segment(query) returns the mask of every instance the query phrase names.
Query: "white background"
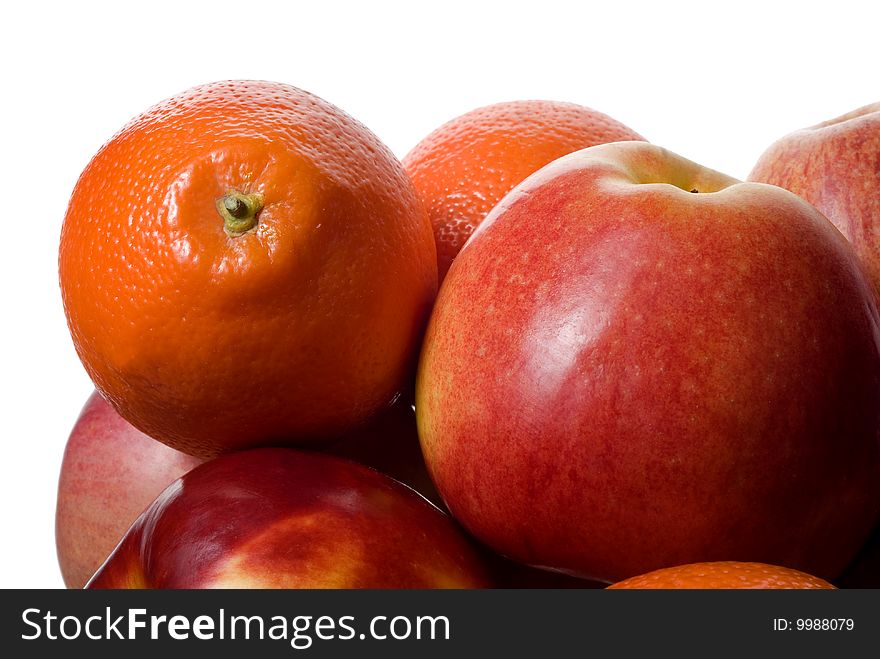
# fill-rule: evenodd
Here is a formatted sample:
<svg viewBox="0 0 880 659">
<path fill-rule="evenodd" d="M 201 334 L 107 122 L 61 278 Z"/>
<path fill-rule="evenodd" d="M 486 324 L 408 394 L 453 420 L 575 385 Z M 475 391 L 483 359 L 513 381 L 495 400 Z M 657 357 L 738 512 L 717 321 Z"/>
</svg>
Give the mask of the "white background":
<svg viewBox="0 0 880 659">
<path fill-rule="evenodd" d="M 154 103 L 193 85 L 219 79 L 256 78 L 287 82 L 321 95 L 364 122 L 400 156 L 443 121 L 479 106 L 504 100 L 542 98 L 577 102 L 608 113 L 651 140 L 696 161 L 742 179 L 764 148 L 781 135 L 880 99 L 877 34 L 880 12 L 875 3 L 689 2 L 532 2 L 351 3 L 239 2 L 190 3 L 153 1 L 132 3 L 20 3 L 0 11 L 0 120 L 0 272 L 2 276 L 0 465 L 0 587 L 62 587 L 54 546 L 55 487 L 65 440 L 92 387 L 75 354 L 66 328 L 57 281 L 57 248 L 66 202 L 79 173 L 100 145 L 125 122 Z"/>
</svg>

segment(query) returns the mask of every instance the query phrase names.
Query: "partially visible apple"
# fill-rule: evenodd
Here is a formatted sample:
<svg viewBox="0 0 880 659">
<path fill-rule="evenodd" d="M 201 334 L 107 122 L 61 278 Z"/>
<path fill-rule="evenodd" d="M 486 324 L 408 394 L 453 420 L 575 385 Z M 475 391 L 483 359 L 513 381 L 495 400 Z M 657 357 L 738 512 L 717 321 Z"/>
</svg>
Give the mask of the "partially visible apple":
<svg viewBox="0 0 880 659">
<path fill-rule="evenodd" d="M 127 422 L 95 391 L 88 400 L 70 435 L 65 452 L 59 482 L 56 515 L 56 545 L 64 583 L 71 588 L 81 588 L 107 557 L 139 514 L 171 483 L 203 460 L 176 451 L 140 432 Z M 442 502 L 427 473 L 418 439 L 414 412 L 410 404 L 400 401 L 380 414 L 367 426 L 354 430 L 331 445 L 326 452 L 367 465 L 408 485 L 434 503 L 442 507 Z"/>
<path fill-rule="evenodd" d="M 790 190 L 808 201 L 825 214 L 853 245 L 873 281 L 875 288 L 880 292 L 880 103 L 875 103 L 810 128 L 796 131 L 782 138 L 769 147 L 760 158 L 749 176 L 749 180 L 773 184 Z"/>
<path fill-rule="evenodd" d="M 140 432 L 122 418 L 98 393 L 94 392 L 87 401 L 69 437 L 63 459 L 58 489 L 56 513 L 56 543 L 59 562 L 65 585 L 70 588 L 81 588 L 107 557 L 139 514 L 173 481 L 200 463 L 200 459 L 176 451 Z"/>
<path fill-rule="evenodd" d="M 170 485 L 138 519 L 87 587 L 96 588 L 473 588 L 489 586 L 487 573 L 475 549 L 447 515 L 407 487 L 373 470 L 333 456 L 279 448 L 250 450 L 223 456 L 195 468 Z"/>
<path fill-rule="evenodd" d="M 518 186 L 497 205 L 456 258 L 442 287 L 425 338 L 417 382 L 418 427 L 429 471 L 451 514 L 484 543 L 520 563 L 548 567 L 596 580 L 615 581 L 666 566 L 718 560 L 755 561 L 792 567 L 827 578 L 839 574 L 865 541 L 880 511 L 880 319 L 870 285 L 849 244 L 813 206 L 779 187 L 737 181 L 647 143 L 623 142 L 590 148 L 556 160 Z"/>
</svg>

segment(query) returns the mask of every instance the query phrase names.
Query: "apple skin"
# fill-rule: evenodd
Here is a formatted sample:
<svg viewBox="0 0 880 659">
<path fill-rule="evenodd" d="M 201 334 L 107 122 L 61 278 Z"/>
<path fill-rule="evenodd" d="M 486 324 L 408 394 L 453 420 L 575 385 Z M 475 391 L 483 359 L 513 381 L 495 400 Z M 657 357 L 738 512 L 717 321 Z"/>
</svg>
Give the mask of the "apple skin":
<svg viewBox="0 0 880 659">
<path fill-rule="evenodd" d="M 770 146 L 759 159 L 749 176 L 749 180 L 777 185 L 796 193 L 819 209 L 849 240 L 866 268 L 876 290 L 880 292 L 880 102 L 861 108 L 835 119 L 787 135 Z"/>
<path fill-rule="evenodd" d="M 431 317 L 420 360 L 416 406 L 420 439 L 431 476 L 453 516 L 485 544 L 520 563 L 546 567 L 609 583 L 667 566 L 719 560 L 753 561 L 788 566 L 827 578 L 837 576 L 865 540 L 880 511 L 880 320 L 869 284 L 849 244 L 819 212 L 797 196 L 774 186 L 739 182 L 647 143 L 623 142 L 589 148 L 555 161 L 519 185 L 491 212 L 452 265 Z"/>
<path fill-rule="evenodd" d="M 101 565 L 139 514 L 171 483 L 204 460 L 181 453 L 147 436 L 126 421 L 96 391 L 87 401 L 72 431 L 66 447 L 59 481 L 56 512 L 56 547 L 64 584 L 70 588 L 81 588 Z M 331 444 L 327 452 L 369 466 L 406 484 L 442 508 L 442 502 L 427 473 L 419 443 L 414 412 L 411 406 L 401 400 L 379 414 L 369 425 L 355 430 Z"/>
<path fill-rule="evenodd" d="M 126 421 L 95 391 L 88 399 L 68 439 L 60 473 L 56 510 L 56 548 L 64 583 L 69 588 L 82 588 L 118 543 L 132 522 L 170 483 L 203 461 L 175 450 L 150 438 Z"/>
<path fill-rule="evenodd" d="M 279 448 L 250 450 L 223 456 L 197 467 L 170 485 L 131 527 L 118 547 L 89 583 L 88 588 L 474 588 L 489 586 L 487 572 L 474 548 L 452 520 L 414 491 L 372 469 L 333 456 Z"/>
<path fill-rule="evenodd" d="M 418 437 L 415 411 L 409 403 L 401 399 L 368 426 L 362 429 L 351 433 L 332 444 L 325 452 L 368 466 L 409 486 L 444 511 L 445 506 L 431 479 L 424 462 Z M 594 589 L 607 587 L 606 583 L 585 580 L 560 573 L 521 565 L 483 548 L 482 555 L 490 574 L 493 587 L 508 589 Z"/>
</svg>

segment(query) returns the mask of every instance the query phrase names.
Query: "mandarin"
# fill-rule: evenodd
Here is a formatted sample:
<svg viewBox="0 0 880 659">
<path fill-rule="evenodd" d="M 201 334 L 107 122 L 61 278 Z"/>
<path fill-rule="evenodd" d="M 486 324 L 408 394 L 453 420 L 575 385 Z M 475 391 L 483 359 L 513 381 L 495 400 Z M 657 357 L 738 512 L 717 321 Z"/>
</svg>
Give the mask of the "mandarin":
<svg viewBox="0 0 880 659">
<path fill-rule="evenodd" d="M 611 589 L 835 589 L 833 585 L 822 579 L 791 568 L 752 562 L 721 561 L 700 563 L 664 568 L 618 582 L 607 587 Z"/>
<path fill-rule="evenodd" d="M 60 250 L 60 281 L 67 318 L 77 352 L 98 389 L 132 425 L 175 448 L 203 458 L 230 450 L 270 444 L 320 446 L 387 406 L 411 379 L 416 354 L 437 286 L 435 249 L 430 224 L 400 163 L 371 131 L 330 103 L 297 88 L 272 82 L 226 81 L 199 86 L 160 103 L 131 121 L 99 150 L 76 183 L 64 221 Z"/>
<path fill-rule="evenodd" d="M 453 260 L 477 226 L 504 195 L 530 175 L 555 159 L 581 149 L 609 142 L 645 139 L 624 125 L 599 111 L 571 103 L 540 100 L 499 103 L 476 109 L 447 122 L 426 137 L 405 156 L 403 163 L 425 205 L 433 227 L 437 248 L 439 279 L 443 280 Z"/>
</svg>

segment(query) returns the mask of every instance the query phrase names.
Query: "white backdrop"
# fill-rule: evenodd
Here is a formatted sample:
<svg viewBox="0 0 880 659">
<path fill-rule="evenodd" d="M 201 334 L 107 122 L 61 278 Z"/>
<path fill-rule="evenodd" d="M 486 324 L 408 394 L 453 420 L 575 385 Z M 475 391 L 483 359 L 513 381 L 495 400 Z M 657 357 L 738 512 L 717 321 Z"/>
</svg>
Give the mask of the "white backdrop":
<svg viewBox="0 0 880 659">
<path fill-rule="evenodd" d="M 158 101 L 190 86 L 218 79 L 255 78 L 287 82 L 321 95 L 364 122 L 400 156 L 440 123 L 475 107 L 503 100 L 543 98 L 578 102 L 612 115 L 652 141 L 703 164 L 742 178 L 765 147 L 781 135 L 880 99 L 876 37 L 880 8 L 869 2 L 816 3 L 608 2 L 593 7 L 584 2 L 458 2 L 423 3 L 353 2 L 300 3 L 263 1 L 194 3 L 154 1 L 134 3 L 20 3 L 2 10 L 0 125 L 0 206 L 4 231 L 0 261 L 3 297 L 0 435 L 4 449 L 0 467 L 0 587 L 61 587 L 54 546 L 55 487 L 66 437 L 92 387 L 75 354 L 65 324 L 57 281 L 57 247 L 66 202 L 79 173 L 98 147 L 128 119 Z"/>
</svg>

